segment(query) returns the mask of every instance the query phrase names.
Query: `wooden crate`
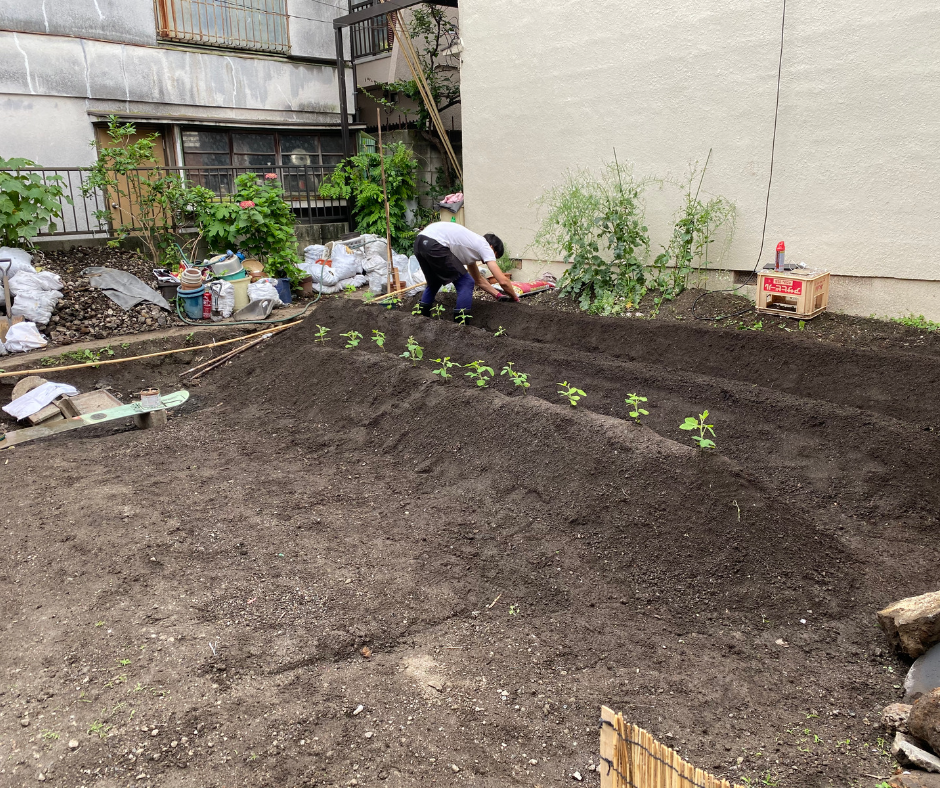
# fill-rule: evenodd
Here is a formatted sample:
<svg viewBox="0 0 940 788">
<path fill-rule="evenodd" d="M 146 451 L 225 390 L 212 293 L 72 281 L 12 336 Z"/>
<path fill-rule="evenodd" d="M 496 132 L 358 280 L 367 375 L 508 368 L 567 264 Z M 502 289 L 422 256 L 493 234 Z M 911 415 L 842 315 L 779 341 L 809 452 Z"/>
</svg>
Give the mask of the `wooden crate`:
<svg viewBox="0 0 940 788">
<path fill-rule="evenodd" d="M 464 207 L 462 206 L 456 214 L 448 209 L 444 208 L 440 208 L 439 213 L 439 220 L 443 222 L 450 222 L 454 221 L 461 225 L 465 225 L 464 214 Z"/>
<path fill-rule="evenodd" d="M 759 313 L 770 314 L 801 319 L 810 319 L 822 313 L 828 306 L 830 283 L 830 276 L 829 272 L 805 271 L 790 271 L 786 272 L 760 271 L 758 275 L 756 299 L 756 308 Z"/>
</svg>

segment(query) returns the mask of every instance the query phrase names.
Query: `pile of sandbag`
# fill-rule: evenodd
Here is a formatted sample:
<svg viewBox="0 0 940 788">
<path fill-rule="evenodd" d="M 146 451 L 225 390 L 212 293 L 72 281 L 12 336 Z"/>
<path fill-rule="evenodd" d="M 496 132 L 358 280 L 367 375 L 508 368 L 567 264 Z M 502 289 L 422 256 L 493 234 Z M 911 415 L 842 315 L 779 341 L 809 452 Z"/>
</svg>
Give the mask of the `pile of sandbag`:
<svg viewBox="0 0 940 788">
<path fill-rule="evenodd" d="M 365 235 L 344 243 L 335 242 L 328 246 L 318 245 L 308 246 L 304 251 L 305 262 L 299 267 L 312 277 L 315 291 L 325 294 L 337 293 L 350 286 L 357 288 L 367 285 L 372 293 L 381 293 L 387 282 L 387 258 L 388 248 L 385 239 L 372 235 Z M 400 280 L 410 287 L 422 286 L 425 280 L 416 259 L 393 253 L 393 265 L 399 270 Z"/>
<path fill-rule="evenodd" d="M 42 325 L 49 323 L 56 305 L 63 296 L 63 282 L 59 276 L 50 272 L 37 272 L 33 266 L 31 256 L 23 250 L 0 246 L 0 259 L 9 258 L 11 262 L 7 271 L 8 283 L 12 300 L 12 313 L 9 317 L 21 316 L 27 321 Z M 6 297 L 0 288 L 0 300 Z"/>
</svg>

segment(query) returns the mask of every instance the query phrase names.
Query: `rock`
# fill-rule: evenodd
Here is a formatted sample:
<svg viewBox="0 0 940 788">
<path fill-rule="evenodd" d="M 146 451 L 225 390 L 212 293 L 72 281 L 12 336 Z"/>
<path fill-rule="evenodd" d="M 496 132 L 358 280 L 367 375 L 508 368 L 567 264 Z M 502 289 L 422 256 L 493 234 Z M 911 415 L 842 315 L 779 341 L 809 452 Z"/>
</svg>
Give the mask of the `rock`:
<svg viewBox="0 0 940 788">
<path fill-rule="evenodd" d="M 358 716 L 363 710 L 364 712 L 364 706 L 359 704 L 353 712 L 353 716 Z"/>
<path fill-rule="evenodd" d="M 940 687 L 940 644 L 933 647 L 915 661 L 908 673 L 904 683 L 905 701 L 910 702 L 920 695 L 925 695 L 935 688 Z"/>
<path fill-rule="evenodd" d="M 458 773 L 461 769 L 455 764 L 451 764 L 451 769 L 454 773 Z"/>
<path fill-rule="evenodd" d="M 924 654 L 931 645 L 940 641 L 940 591 L 901 600 L 878 612 L 877 617 L 880 624 L 893 646 L 915 659 Z"/>
<path fill-rule="evenodd" d="M 370 739 L 372 738 L 374 734 L 372 731 L 369 731 L 364 734 L 364 735 L 366 739 Z"/>
<path fill-rule="evenodd" d="M 78 748 L 79 744 L 78 740 L 73 739 L 68 742 L 68 747 L 70 750 L 74 750 Z"/>
<path fill-rule="evenodd" d="M 24 716 L 20 721 L 20 725 L 23 727 L 27 727 L 30 725 L 30 721 L 28 717 Z"/>
<path fill-rule="evenodd" d="M 584 779 L 579 771 L 575 771 L 572 776 L 573 779 L 579 782 L 580 782 Z"/>
<path fill-rule="evenodd" d="M 898 703 L 894 703 L 886 707 L 882 713 L 882 717 L 881 722 L 882 726 L 888 730 L 899 731 L 903 733 L 908 733 L 908 720 L 911 710 L 911 706 L 906 704 Z"/>
<path fill-rule="evenodd" d="M 894 776 L 887 784 L 892 788 L 940 788 L 940 775 L 927 773 L 928 772 L 906 772 L 902 774 Z"/>
<path fill-rule="evenodd" d="M 898 732 L 892 745 L 892 753 L 902 766 L 914 766 L 931 772 L 940 773 L 940 759 L 925 750 L 911 736 Z"/>
<path fill-rule="evenodd" d="M 908 725 L 911 734 L 927 743 L 936 752 L 940 753 L 940 689 L 935 689 L 928 694 L 915 701 L 911 708 Z"/>
<path fill-rule="evenodd" d="M 22 379 L 14 386 L 10 400 L 14 400 L 24 395 L 35 388 L 47 382 L 44 378 L 37 376 L 29 376 Z"/>
</svg>

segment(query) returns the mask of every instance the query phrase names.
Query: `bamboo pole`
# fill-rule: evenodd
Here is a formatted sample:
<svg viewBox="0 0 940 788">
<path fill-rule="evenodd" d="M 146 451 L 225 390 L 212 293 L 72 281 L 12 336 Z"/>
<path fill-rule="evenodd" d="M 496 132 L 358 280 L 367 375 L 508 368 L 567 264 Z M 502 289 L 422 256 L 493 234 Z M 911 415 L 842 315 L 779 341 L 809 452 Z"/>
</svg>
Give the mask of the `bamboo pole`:
<svg viewBox="0 0 940 788">
<path fill-rule="evenodd" d="M 258 332 L 245 336 L 199 346 L 191 348 L 182 348 L 125 358 L 47 368 L 31 369 L 18 371 L 0 372 L 0 378 L 38 374 L 44 375 L 48 373 L 106 365 L 118 364 L 150 358 L 158 357 L 185 352 L 191 352 L 203 349 L 218 347 L 259 337 L 264 334 L 273 334 L 293 327 L 303 322 L 301 319 L 292 323 Z"/>
<path fill-rule="evenodd" d="M 265 341 L 270 338 L 271 334 L 266 334 L 230 352 L 225 354 L 192 376 L 191 380 L 195 380 L 210 371 L 224 364 L 235 356 Z"/>
<path fill-rule="evenodd" d="M 388 259 L 387 274 L 387 293 L 391 294 L 393 291 L 393 258 L 391 238 L 390 209 L 387 190 L 386 174 L 384 160 L 384 149 L 382 139 L 382 111 L 380 106 L 377 111 L 379 152 L 381 168 L 382 185 L 387 228 L 387 255 Z"/>
</svg>

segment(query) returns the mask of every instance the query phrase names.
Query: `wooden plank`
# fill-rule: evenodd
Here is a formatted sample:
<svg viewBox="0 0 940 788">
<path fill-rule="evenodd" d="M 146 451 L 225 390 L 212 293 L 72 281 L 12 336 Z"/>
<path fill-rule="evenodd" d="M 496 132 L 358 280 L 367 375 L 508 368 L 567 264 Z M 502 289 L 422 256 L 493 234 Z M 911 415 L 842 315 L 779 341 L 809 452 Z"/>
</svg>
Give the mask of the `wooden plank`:
<svg viewBox="0 0 940 788">
<path fill-rule="evenodd" d="M 63 414 L 69 418 L 102 411 L 121 406 L 123 403 L 107 391 L 100 389 L 83 393 L 70 397 L 65 397 L 59 402 L 59 407 Z"/>
<path fill-rule="evenodd" d="M 617 735 L 615 727 L 617 716 L 613 710 L 605 706 L 601 710 L 601 716 L 602 724 L 600 730 L 600 788 L 621 788 L 621 782 L 613 769 L 608 767 L 615 759 L 615 752 L 617 744 Z"/>
<path fill-rule="evenodd" d="M 58 403 L 53 402 L 27 417 L 26 420 L 33 426 L 50 421 L 63 419 L 64 417 L 62 412 L 58 406 Z"/>
</svg>

